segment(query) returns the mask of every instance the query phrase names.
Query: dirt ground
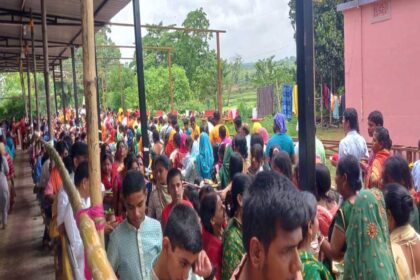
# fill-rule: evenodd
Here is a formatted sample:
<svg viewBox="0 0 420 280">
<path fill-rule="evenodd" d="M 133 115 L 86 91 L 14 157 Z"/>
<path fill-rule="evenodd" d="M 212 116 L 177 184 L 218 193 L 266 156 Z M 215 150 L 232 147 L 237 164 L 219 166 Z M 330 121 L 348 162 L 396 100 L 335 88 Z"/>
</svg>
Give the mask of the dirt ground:
<svg viewBox="0 0 420 280">
<path fill-rule="evenodd" d="M 19 279 L 54 279 L 54 260 L 51 252 L 47 250 L 42 250 L 42 239 L 44 227 L 39 205 L 33 192 L 33 185 L 30 166 L 28 160 L 28 153 L 18 151 L 14 162 L 16 175 L 15 186 L 17 195 L 15 204 L 12 212 L 9 216 L 8 225 L 5 231 L 0 229 L 0 279 L 6 279 L 10 280 Z"/>
</svg>

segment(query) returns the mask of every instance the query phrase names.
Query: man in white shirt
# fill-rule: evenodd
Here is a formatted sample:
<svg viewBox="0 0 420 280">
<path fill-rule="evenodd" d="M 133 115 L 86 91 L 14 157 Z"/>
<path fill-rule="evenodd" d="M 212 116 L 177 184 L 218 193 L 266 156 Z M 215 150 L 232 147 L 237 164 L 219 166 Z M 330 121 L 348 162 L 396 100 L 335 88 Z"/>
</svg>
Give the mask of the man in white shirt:
<svg viewBox="0 0 420 280">
<path fill-rule="evenodd" d="M 73 211 L 71 206 L 72 205 L 68 203 L 64 213 L 64 220 L 65 230 L 69 240 L 70 248 L 73 258 L 75 261 L 74 278 L 78 280 L 81 279 L 85 279 L 85 259 L 84 248 L 80 233 L 75 220 Z M 87 160 L 80 163 L 75 171 L 74 180 L 75 185 L 79 193 L 81 198 L 82 206 L 85 209 L 90 207 L 89 181 L 88 164 Z"/>
</svg>

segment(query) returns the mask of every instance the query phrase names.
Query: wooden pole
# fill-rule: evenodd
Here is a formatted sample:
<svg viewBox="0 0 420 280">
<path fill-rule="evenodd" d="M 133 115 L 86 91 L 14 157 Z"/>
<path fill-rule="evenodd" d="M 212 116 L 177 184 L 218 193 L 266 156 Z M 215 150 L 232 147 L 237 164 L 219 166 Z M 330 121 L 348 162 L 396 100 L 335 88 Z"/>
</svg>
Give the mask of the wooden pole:
<svg viewBox="0 0 420 280">
<path fill-rule="evenodd" d="M 56 80 L 55 71 L 55 67 L 53 64 L 53 82 L 54 92 L 55 104 L 55 108 L 56 116 L 58 116 L 58 106 L 57 97 Z"/>
<path fill-rule="evenodd" d="M 26 120 L 28 117 L 28 111 L 27 102 L 25 86 L 23 74 L 23 67 L 22 58 L 20 58 L 19 61 L 19 72 L 21 85 L 22 93 L 22 99 L 24 100 L 25 116 Z"/>
<path fill-rule="evenodd" d="M 149 166 L 149 140 L 147 126 L 147 116 L 146 99 L 144 79 L 142 40 L 141 30 L 140 7 L 139 0 L 133 0 L 133 9 L 134 25 L 135 33 L 136 55 L 136 64 L 137 78 L 139 101 L 139 106 L 140 110 L 142 138 L 143 156 L 143 163 L 145 167 Z"/>
<path fill-rule="evenodd" d="M 320 101 L 321 99 L 320 103 L 321 122 L 321 128 L 323 128 L 323 89 L 322 76 L 321 78 L 321 82 L 320 91 L 321 95 L 319 96 L 321 96 Z"/>
<path fill-rule="evenodd" d="M 172 56 L 171 51 L 169 48 L 168 55 L 168 63 L 169 81 L 169 85 L 171 100 L 171 112 L 174 112 L 174 95 L 173 88 L 172 71 Z"/>
<path fill-rule="evenodd" d="M 36 71 L 37 73 L 37 69 L 36 67 L 37 63 L 36 58 L 34 44 L 35 46 L 34 39 L 34 27 L 32 19 L 32 11 L 30 11 L 31 17 L 30 24 L 31 40 L 32 44 L 31 44 L 32 60 L 33 64 L 32 67 L 34 84 L 35 100 L 36 119 L 37 125 L 37 129 L 39 132 L 40 128 L 40 119 L 39 104 L 38 91 L 37 76 Z"/>
<path fill-rule="evenodd" d="M 28 92 L 28 103 L 29 109 L 28 107 L 29 113 L 29 118 L 30 128 L 34 127 L 33 126 L 32 112 L 31 91 L 30 75 L 30 71 L 29 54 L 27 48 L 27 41 L 25 41 L 26 57 L 26 65 L 27 69 L 26 70 L 27 74 Z"/>
<path fill-rule="evenodd" d="M 121 74 L 122 69 L 121 64 L 121 63 L 118 64 L 119 68 L 119 73 L 118 71 L 120 86 L 120 91 L 121 105 L 121 109 L 122 107 L 124 111 L 125 110 L 124 99 L 123 88 Z"/>
<path fill-rule="evenodd" d="M 89 151 L 89 170 L 90 194 L 92 206 L 102 206 L 103 202 L 100 184 L 101 180 L 100 171 L 100 164 L 99 153 L 100 155 L 98 128 L 98 116 L 96 78 L 95 50 L 94 33 L 94 25 L 93 0 L 81 0 L 82 27 L 83 57 L 83 68 L 84 90 L 87 112 L 87 135 Z M 98 232 L 103 248 L 104 246 L 104 234 L 103 230 L 98 230 Z"/>
<path fill-rule="evenodd" d="M 71 49 L 72 65 L 72 72 L 73 84 L 74 102 L 76 114 L 76 118 L 75 123 L 78 127 L 79 124 L 79 118 L 78 101 L 78 97 L 76 76 L 75 57 L 75 48 L 73 45 Z"/>
<path fill-rule="evenodd" d="M 313 35 L 314 31 L 313 26 L 313 7 L 312 1 L 300 0 L 296 0 L 296 35 L 297 57 L 297 73 L 298 95 L 298 102 L 299 112 L 298 116 L 299 126 L 299 174 L 304 174 L 304 176 L 299 176 L 299 184 L 302 189 L 315 193 L 315 131 L 314 108 L 314 48 Z"/>
<path fill-rule="evenodd" d="M 65 126 L 65 130 L 66 128 L 67 121 L 66 119 L 65 106 L 66 108 L 65 99 L 64 81 L 63 72 L 63 68 L 62 61 L 60 58 L 60 69 L 61 87 L 61 100 L 63 113 L 63 117 Z"/>
<path fill-rule="evenodd" d="M 222 94 L 222 72 L 221 67 L 220 48 L 220 32 L 216 32 L 217 55 L 217 100 L 218 110 L 221 116 L 223 115 L 223 111 Z"/>
<path fill-rule="evenodd" d="M 53 141 L 53 137 L 54 135 L 51 114 L 50 89 L 49 65 L 49 59 L 48 61 L 49 56 L 48 49 L 48 38 L 46 18 L 47 17 L 46 10 L 45 0 L 41 0 L 42 18 L 42 29 L 43 45 L 44 67 L 44 79 L 45 89 L 47 116 L 48 127 L 49 133 L 49 137 L 50 141 Z"/>
</svg>

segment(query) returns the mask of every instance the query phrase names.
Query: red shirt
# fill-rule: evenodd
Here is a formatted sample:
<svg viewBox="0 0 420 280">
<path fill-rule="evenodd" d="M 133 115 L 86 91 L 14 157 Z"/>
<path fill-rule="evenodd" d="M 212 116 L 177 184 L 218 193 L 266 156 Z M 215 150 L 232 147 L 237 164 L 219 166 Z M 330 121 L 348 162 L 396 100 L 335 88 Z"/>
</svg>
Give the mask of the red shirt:
<svg viewBox="0 0 420 280">
<path fill-rule="evenodd" d="M 166 206 L 165 207 L 162 212 L 162 217 L 161 222 L 164 227 L 168 221 L 169 215 L 172 209 L 175 204 L 176 203 L 171 203 Z M 188 200 L 185 199 L 180 202 L 180 203 L 184 203 L 183 204 L 188 206 L 192 208 L 194 208 L 193 207 L 192 203 Z"/>
<path fill-rule="evenodd" d="M 205 251 L 208 256 L 213 267 L 216 268 L 216 272 L 215 279 L 220 280 L 221 279 L 222 259 L 223 246 L 222 241 L 217 237 L 209 232 L 203 227 L 202 228 L 203 250 Z"/>
</svg>

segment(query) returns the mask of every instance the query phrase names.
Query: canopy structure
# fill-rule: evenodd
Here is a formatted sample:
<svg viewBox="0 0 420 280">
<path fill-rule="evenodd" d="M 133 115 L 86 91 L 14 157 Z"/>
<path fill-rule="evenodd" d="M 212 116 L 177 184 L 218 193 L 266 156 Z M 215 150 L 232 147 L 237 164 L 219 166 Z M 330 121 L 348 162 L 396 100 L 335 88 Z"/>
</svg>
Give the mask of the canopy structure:
<svg viewBox="0 0 420 280">
<path fill-rule="evenodd" d="M 15 72 L 19 71 L 20 61 L 22 57 L 23 71 L 27 69 L 26 55 L 30 55 L 32 61 L 32 54 L 31 25 L 34 28 L 33 33 L 34 49 L 37 71 L 43 71 L 44 67 L 43 56 L 41 9 L 41 0 L 0 0 L 0 72 Z M 50 68 L 59 65 L 59 61 L 71 57 L 71 46 L 78 46 L 82 45 L 82 20 L 80 0 L 45 0 L 46 7 L 48 36 L 49 64 Z M 95 31 L 97 31 L 130 2 L 129 0 L 94 0 Z M 30 69 L 32 69 L 32 62 L 30 62 Z"/>
</svg>

